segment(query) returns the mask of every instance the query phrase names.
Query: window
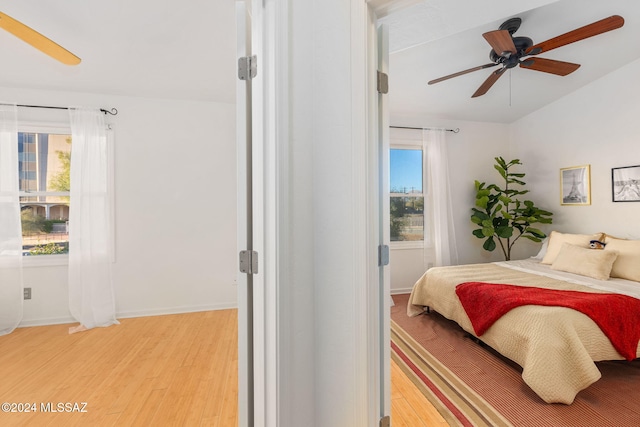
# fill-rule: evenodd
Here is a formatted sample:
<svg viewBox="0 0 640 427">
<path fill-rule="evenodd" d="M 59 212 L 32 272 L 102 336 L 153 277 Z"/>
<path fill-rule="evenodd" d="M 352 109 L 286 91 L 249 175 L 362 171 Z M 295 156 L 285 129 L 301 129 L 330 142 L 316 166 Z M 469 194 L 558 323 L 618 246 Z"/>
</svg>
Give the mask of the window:
<svg viewBox="0 0 640 427">
<path fill-rule="evenodd" d="M 70 134 L 60 133 L 18 132 L 18 161 L 19 185 L 23 243 L 23 256 L 64 254 L 68 252 L 68 225 L 70 201 L 69 193 L 70 173 L 71 139 Z"/>
<path fill-rule="evenodd" d="M 390 150 L 390 238 L 392 242 L 418 241 L 422 242 L 424 238 L 424 212 L 423 171 L 423 152 L 421 147 L 412 146 L 404 147 L 393 146 Z"/>
</svg>

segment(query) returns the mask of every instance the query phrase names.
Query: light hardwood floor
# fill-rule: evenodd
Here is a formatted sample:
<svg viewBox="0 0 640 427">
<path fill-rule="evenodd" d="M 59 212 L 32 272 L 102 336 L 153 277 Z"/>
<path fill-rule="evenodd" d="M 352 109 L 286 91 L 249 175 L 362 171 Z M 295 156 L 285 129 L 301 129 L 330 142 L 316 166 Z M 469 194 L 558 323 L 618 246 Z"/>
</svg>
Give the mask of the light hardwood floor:
<svg viewBox="0 0 640 427">
<path fill-rule="evenodd" d="M 68 335 L 68 325 L 20 328 L 9 335 L 0 337 L 0 402 L 12 402 L 18 404 L 35 404 L 36 413 L 0 413 L 0 426 L 216 426 L 227 427 L 237 425 L 237 310 L 222 310 L 208 312 L 124 319 L 121 324 Z M 42 412 L 42 405 L 57 408 L 58 403 L 78 404 L 80 410 L 85 401 L 87 412 Z"/>
<path fill-rule="evenodd" d="M 29 410 L 33 412 L 12 413 L 0 412 L 0 426 L 203 426 L 232 427 L 237 425 L 237 310 L 221 310 L 198 313 L 122 319 L 121 324 L 68 335 L 68 325 L 20 328 L 9 335 L 0 337 L 0 402 L 16 403 L 13 409 Z M 392 422 L 394 427 L 448 426 L 396 364 L 392 362 Z M 58 403 L 65 408 L 86 412 L 59 412 Z M 44 408 L 58 411 L 43 412 Z"/>
<path fill-rule="evenodd" d="M 449 425 L 434 407 L 403 372 L 397 364 L 392 359 L 391 364 L 391 418 L 393 427 L 449 427 Z"/>
</svg>

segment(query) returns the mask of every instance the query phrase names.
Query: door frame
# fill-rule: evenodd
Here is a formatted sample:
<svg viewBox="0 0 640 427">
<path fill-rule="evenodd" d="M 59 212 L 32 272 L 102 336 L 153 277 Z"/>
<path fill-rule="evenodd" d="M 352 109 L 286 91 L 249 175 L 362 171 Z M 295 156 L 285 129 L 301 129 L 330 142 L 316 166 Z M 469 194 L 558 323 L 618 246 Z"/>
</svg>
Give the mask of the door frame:
<svg viewBox="0 0 640 427">
<path fill-rule="evenodd" d="M 254 239 L 253 250 L 259 253 L 259 271 L 254 276 L 254 300 L 253 425 L 248 425 L 240 412 L 240 427 L 287 425 L 287 415 L 296 411 L 289 406 L 292 380 L 286 373 L 292 346 L 292 293 L 289 277 L 288 255 L 291 250 L 288 235 L 289 190 L 290 182 L 289 97 L 288 74 L 290 61 L 289 2 L 272 0 L 244 0 L 251 5 L 252 23 L 252 53 L 258 57 L 258 73 L 253 82 L 253 175 Z M 374 1 L 375 6 L 364 0 L 350 0 L 352 65 L 350 75 L 352 108 L 351 123 L 354 189 L 363 191 L 353 201 L 351 214 L 358 218 L 366 218 L 366 225 L 354 232 L 354 292 L 359 301 L 365 301 L 356 307 L 354 331 L 357 338 L 353 348 L 355 360 L 367 362 L 357 365 L 353 378 L 356 399 L 353 411 L 358 425 L 378 425 L 381 415 L 390 415 L 389 360 L 384 354 L 385 326 L 389 324 L 389 283 L 381 287 L 377 251 L 378 244 L 382 241 L 380 210 L 385 196 L 381 192 L 380 153 L 377 111 L 378 95 L 376 91 L 377 57 L 376 8 L 390 7 L 391 1 Z M 244 377 L 240 374 L 239 411 L 247 411 L 247 390 L 243 388 Z"/>
</svg>

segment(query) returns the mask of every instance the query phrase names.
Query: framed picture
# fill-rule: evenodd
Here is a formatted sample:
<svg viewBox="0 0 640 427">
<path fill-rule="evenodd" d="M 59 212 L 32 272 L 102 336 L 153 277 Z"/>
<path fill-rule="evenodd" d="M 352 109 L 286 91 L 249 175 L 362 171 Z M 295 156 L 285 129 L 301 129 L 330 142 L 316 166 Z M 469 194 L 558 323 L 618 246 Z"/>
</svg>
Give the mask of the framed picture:
<svg viewBox="0 0 640 427">
<path fill-rule="evenodd" d="M 561 205 L 591 205 L 590 184 L 590 165 L 584 165 L 580 166 L 561 168 L 560 173 Z"/>
<path fill-rule="evenodd" d="M 640 165 L 636 166 L 631 166 L 615 168 L 612 168 L 612 198 L 613 202 L 640 202 Z"/>
</svg>

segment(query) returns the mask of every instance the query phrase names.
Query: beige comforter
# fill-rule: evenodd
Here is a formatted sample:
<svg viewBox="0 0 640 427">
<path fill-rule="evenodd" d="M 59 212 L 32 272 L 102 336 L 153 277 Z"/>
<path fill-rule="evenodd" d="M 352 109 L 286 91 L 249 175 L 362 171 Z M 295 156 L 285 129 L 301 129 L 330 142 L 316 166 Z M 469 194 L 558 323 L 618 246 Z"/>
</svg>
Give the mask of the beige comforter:
<svg viewBox="0 0 640 427">
<path fill-rule="evenodd" d="M 523 381 L 546 402 L 571 404 L 578 392 L 598 380 L 601 375 L 594 362 L 604 360 L 624 360 L 598 326 L 586 315 L 568 308 L 527 305 L 511 310 L 493 324 L 480 339 L 502 354 L 523 367 Z M 469 281 L 476 281 L 548 288 L 578 290 L 588 292 L 600 292 L 589 287 L 511 269 L 492 264 L 476 264 L 448 267 L 437 267 L 429 269 L 414 286 L 407 309 L 409 316 L 415 316 L 423 312 L 423 307 L 428 306 L 445 317 L 455 321 L 467 332 L 474 334 L 473 328 L 455 292 L 456 285 Z"/>
</svg>

